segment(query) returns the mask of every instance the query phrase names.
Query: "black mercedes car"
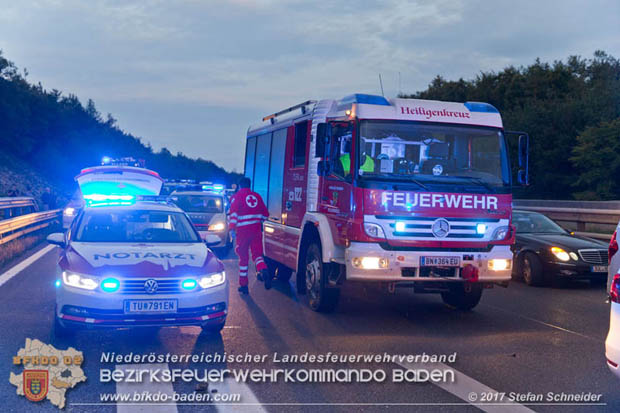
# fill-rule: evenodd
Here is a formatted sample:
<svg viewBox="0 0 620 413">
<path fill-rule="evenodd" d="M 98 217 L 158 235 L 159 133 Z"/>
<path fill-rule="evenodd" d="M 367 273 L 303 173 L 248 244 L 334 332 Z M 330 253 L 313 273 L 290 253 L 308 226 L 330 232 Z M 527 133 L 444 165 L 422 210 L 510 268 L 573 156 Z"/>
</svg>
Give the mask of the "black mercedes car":
<svg viewBox="0 0 620 413">
<path fill-rule="evenodd" d="M 596 282 L 606 282 L 608 260 L 606 243 L 590 238 L 575 235 L 569 232 L 541 213 L 519 210 L 513 210 L 513 224 L 516 228 L 516 242 L 513 247 L 514 257 L 514 276 L 521 277 L 529 285 L 542 285 L 550 282 L 557 278 L 570 279 L 584 279 Z"/>
</svg>

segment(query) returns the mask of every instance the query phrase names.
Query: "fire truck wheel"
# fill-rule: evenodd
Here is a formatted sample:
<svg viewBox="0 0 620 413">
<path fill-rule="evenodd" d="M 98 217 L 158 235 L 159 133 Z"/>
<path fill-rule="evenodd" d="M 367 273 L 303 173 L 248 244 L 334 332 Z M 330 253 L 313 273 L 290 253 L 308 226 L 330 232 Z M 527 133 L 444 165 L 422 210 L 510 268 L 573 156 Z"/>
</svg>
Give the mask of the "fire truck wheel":
<svg viewBox="0 0 620 413">
<path fill-rule="evenodd" d="M 471 290 L 467 291 L 465 289 L 465 284 L 459 283 L 451 287 L 449 292 L 440 293 L 445 304 L 460 310 L 468 311 L 477 306 L 481 298 L 483 290 L 482 284 L 478 283 L 471 284 Z"/>
<path fill-rule="evenodd" d="M 523 257 L 520 265 L 523 278 L 526 284 L 533 286 L 537 286 L 542 285 L 544 281 L 542 264 L 539 259 L 535 254 L 530 252 L 526 252 Z"/>
<path fill-rule="evenodd" d="M 328 289 L 327 282 L 326 265 L 322 262 L 321 247 L 315 242 L 310 242 L 306 250 L 305 257 L 305 276 L 306 288 L 309 300 L 310 307 L 315 311 L 320 312 L 330 312 L 334 310 L 337 305 L 339 297 L 339 289 Z"/>
</svg>

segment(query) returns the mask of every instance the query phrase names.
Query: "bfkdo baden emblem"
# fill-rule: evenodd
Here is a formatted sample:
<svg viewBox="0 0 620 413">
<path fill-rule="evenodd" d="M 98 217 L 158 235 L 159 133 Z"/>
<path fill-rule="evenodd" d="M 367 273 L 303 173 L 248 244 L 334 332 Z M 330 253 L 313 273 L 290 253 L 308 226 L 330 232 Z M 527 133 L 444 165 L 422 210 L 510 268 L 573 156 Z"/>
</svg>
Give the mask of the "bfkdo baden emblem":
<svg viewBox="0 0 620 413">
<path fill-rule="evenodd" d="M 48 392 L 49 375 L 47 370 L 23 370 L 23 389 L 25 397 L 30 401 L 37 402 L 45 399 Z"/>
</svg>

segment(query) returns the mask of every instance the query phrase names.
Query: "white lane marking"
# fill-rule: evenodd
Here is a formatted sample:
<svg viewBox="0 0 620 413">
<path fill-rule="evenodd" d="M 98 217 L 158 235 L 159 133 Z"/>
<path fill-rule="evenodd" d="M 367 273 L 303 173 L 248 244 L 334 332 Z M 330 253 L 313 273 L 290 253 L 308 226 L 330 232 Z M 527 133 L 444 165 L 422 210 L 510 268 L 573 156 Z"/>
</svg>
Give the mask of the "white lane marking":
<svg viewBox="0 0 620 413">
<path fill-rule="evenodd" d="M 232 378 L 226 377 L 223 382 L 209 383 L 208 391 L 217 390 L 217 393 L 222 394 L 240 394 L 240 402 L 229 405 L 222 403 L 216 404 L 216 408 L 218 412 L 239 412 L 239 405 L 244 405 L 243 411 L 261 413 L 266 412 L 248 385 L 236 381 Z"/>
<path fill-rule="evenodd" d="M 131 398 L 135 394 L 155 394 L 159 393 L 168 395 L 171 398 L 174 392 L 173 386 L 171 382 L 149 382 L 147 373 L 144 377 L 145 381 L 133 383 L 118 382 L 116 385 L 116 394 L 128 394 Z M 146 404 L 141 400 L 142 404 L 133 405 L 130 403 L 124 402 L 117 405 L 117 413 L 134 413 L 138 412 L 159 413 L 177 413 L 177 407 L 175 403 L 156 404 L 158 403 Z M 162 364 L 124 364 L 116 365 L 116 370 L 139 369 L 153 370 L 158 369 L 165 370 L 169 369 L 167 362 Z"/>
<path fill-rule="evenodd" d="M 481 304 L 481 305 L 490 307 L 497 310 L 516 316 L 520 318 L 540 324 L 561 331 L 579 336 L 584 338 L 602 343 L 605 341 L 592 337 L 558 326 L 539 320 L 529 317 L 523 315 L 519 313 L 515 312 L 491 305 L 487 304 Z"/>
<path fill-rule="evenodd" d="M 0 276 L 0 286 L 1 286 L 39 259 L 45 255 L 50 251 L 56 247 L 55 245 L 49 245 L 44 248 L 28 257 L 5 272 Z"/>
<path fill-rule="evenodd" d="M 462 373 L 450 366 L 442 363 L 419 363 L 397 362 L 397 364 L 404 368 L 413 370 L 420 369 L 424 369 L 431 371 L 435 369 L 444 370 L 452 370 L 455 375 L 455 381 L 452 383 L 433 383 L 442 389 L 488 413 L 504 412 L 530 413 L 534 411 L 520 404 L 508 401 L 493 401 L 488 404 L 480 402 L 481 393 L 485 393 L 489 395 L 494 394 L 498 394 L 499 392 L 485 385 Z M 476 401 L 473 401 L 472 394 L 475 394 Z"/>
</svg>

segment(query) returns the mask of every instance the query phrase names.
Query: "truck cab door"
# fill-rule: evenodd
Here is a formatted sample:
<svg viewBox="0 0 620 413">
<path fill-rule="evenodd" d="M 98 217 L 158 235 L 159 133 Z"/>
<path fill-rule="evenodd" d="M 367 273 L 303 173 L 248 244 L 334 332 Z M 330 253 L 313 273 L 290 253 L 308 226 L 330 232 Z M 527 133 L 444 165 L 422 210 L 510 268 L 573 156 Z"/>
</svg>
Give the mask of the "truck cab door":
<svg viewBox="0 0 620 413">
<path fill-rule="evenodd" d="M 330 162 L 330 173 L 322 179 L 322 185 L 319 192 L 319 211 L 327 216 L 336 245 L 344 245 L 348 237 L 348 230 L 352 214 L 351 206 L 353 193 L 352 186 L 355 165 L 354 134 L 353 124 L 349 122 L 333 122 L 332 127 L 332 132 L 329 144 L 329 153 L 327 158 Z"/>
</svg>

